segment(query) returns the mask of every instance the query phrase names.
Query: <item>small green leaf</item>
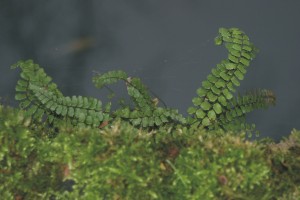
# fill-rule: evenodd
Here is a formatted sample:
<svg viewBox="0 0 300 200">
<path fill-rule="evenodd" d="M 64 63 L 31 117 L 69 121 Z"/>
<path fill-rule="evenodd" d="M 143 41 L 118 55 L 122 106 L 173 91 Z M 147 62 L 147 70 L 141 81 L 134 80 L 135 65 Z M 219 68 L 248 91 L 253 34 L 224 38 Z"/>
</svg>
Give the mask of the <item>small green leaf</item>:
<svg viewBox="0 0 300 200">
<path fill-rule="evenodd" d="M 221 88 L 225 87 L 225 81 L 221 80 L 219 80 L 219 81 L 215 83 L 215 85 L 217 88 Z M 222 76 L 226 76 L 227 79 L 229 76 L 225 74 L 226 75 L 222 75 Z"/>
<path fill-rule="evenodd" d="M 66 106 L 62 106 L 62 110 L 61 114 L 62 116 L 66 116 L 67 115 L 68 109 Z"/>
<path fill-rule="evenodd" d="M 233 37 L 236 37 L 238 35 L 244 34 L 243 33 L 240 29 L 236 28 L 230 28 L 230 31 L 232 31 L 232 34 L 236 35 Z"/>
<path fill-rule="evenodd" d="M 244 34 L 243 37 L 244 42 L 249 40 L 249 37 L 248 36 Z"/>
<path fill-rule="evenodd" d="M 245 52 L 246 51 L 242 51 L 241 54 L 242 56 L 248 60 L 251 60 L 251 55 L 250 54 Z"/>
<path fill-rule="evenodd" d="M 142 125 L 144 128 L 149 126 L 148 121 L 148 117 L 144 117 L 143 119 L 142 117 Z"/>
<path fill-rule="evenodd" d="M 31 101 L 27 100 L 25 100 L 21 102 L 20 103 L 19 105 L 21 109 L 24 109 L 28 107 L 31 103 Z"/>
<path fill-rule="evenodd" d="M 228 42 L 233 42 L 233 39 L 231 37 L 227 36 L 223 36 L 223 41 Z"/>
<path fill-rule="evenodd" d="M 213 102 L 217 100 L 215 99 L 219 98 L 211 92 L 210 91 L 207 95 L 207 99 L 208 98 L 210 102 Z"/>
<path fill-rule="evenodd" d="M 240 64 L 241 63 L 246 66 L 249 66 L 250 64 L 249 60 L 245 59 L 246 58 L 241 58 L 240 60 Z"/>
<path fill-rule="evenodd" d="M 195 106 L 199 106 L 203 101 L 202 98 L 196 97 L 192 99 L 192 101 Z"/>
<path fill-rule="evenodd" d="M 219 79 L 217 78 L 211 74 L 207 76 L 207 80 L 209 80 L 209 82 L 214 83 Z"/>
<path fill-rule="evenodd" d="M 69 106 L 71 105 L 71 98 L 69 97 L 65 97 L 64 101 L 64 105 Z"/>
<path fill-rule="evenodd" d="M 207 115 L 210 120 L 214 121 L 216 118 L 216 112 L 215 114 L 214 110 L 210 110 L 208 113 L 208 115 Z"/>
<path fill-rule="evenodd" d="M 38 107 L 39 106 L 33 105 L 26 111 L 26 115 L 31 116 L 37 111 Z"/>
<path fill-rule="evenodd" d="M 42 109 L 40 109 L 38 108 L 33 117 L 38 120 L 42 120 L 41 119 L 44 114 L 44 110 Z"/>
<path fill-rule="evenodd" d="M 51 106 L 50 109 L 51 111 L 55 111 L 55 109 L 56 109 L 58 105 L 54 102 Z"/>
<path fill-rule="evenodd" d="M 210 89 L 212 85 L 212 83 L 208 81 L 203 81 L 202 83 L 202 87 L 206 89 Z"/>
<path fill-rule="evenodd" d="M 202 119 L 206 116 L 205 112 L 204 112 L 200 109 L 199 108 L 196 112 L 197 119 L 198 118 Z"/>
<path fill-rule="evenodd" d="M 45 106 L 46 106 L 46 108 L 50 109 L 55 102 L 51 100 L 47 102 Z"/>
<path fill-rule="evenodd" d="M 161 117 L 155 117 L 154 122 L 157 126 L 160 126 L 162 123 L 161 119 L 159 118 Z"/>
<path fill-rule="evenodd" d="M 200 105 L 203 110 L 209 110 L 211 108 L 211 104 L 209 102 L 205 101 L 202 103 L 200 104 L 202 105 Z"/>
<path fill-rule="evenodd" d="M 69 107 L 68 110 L 68 115 L 69 117 L 73 117 L 74 115 L 74 108 L 73 107 Z"/>
<path fill-rule="evenodd" d="M 232 47 L 234 50 L 241 51 L 242 49 L 241 45 L 235 44 L 233 44 Z"/>
<path fill-rule="evenodd" d="M 228 100 L 231 99 L 233 97 L 232 94 L 227 90 L 229 89 L 225 89 L 224 88 L 223 93 L 227 100 L 228 98 Z"/>
<path fill-rule="evenodd" d="M 47 121 L 51 124 L 51 122 L 52 124 L 55 118 L 53 115 L 48 115 Z"/>
<path fill-rule="evenodd" d="M 221 72 L 220 74 L 221 78 L 225 80 L 225 81 L 229 81 L 230 80 L 230 76 L 228 76 L 225 72 Z M 223 88 L 225 86 L 224 84 Z"/>
<path fill-rule="evenodd" d="M 135 126 L 137 126 L 141 124 L 142 119 L 138 118 L 136 119 L 131 120 L 131 123 Z"/>
<path fill-rule="evenodd" d="M 56 114 L 60 115 L 62 112 L 62 108 L 64 108 L 60 105 L 58 105 L 55 111 L 56 113 Z"/>
<path fill-rule="evenodd" d="M 213 106 L 214 111 L 218 114 L 222 113 L 222 107 L 219 103 L 215 103 Z"/>
<path fill-rule="evenodd" d="M 241 55 L 240 51 L 238 51 L 233 49 L 230 51 L 230 55 L 231 54 L 234 56 L 239 58 Z"/>
<path fill-rule="evenodd" d="M 196 112 L 196 108 L 194 107 L 189 107 L 187 111 L 188 113 L 192 115 L 193 114 Z"/>
<path fill-rule="evenodd" d="M 77 107 L 82 107 L 83 105 L 83 97 L 82 96 L 78 96 L 77 99 Z"/>
<path fill-rule="evenodd" d="M 233 93 L 235 92 L 234 86 L 232 82 L 228 82 L 227 84 L 227 88 Z"/>
<path fill-rule="evenodd" d="M 220 77 L 219 73 L 221 72 L 217 69 L 212 69 L 212 74 L 216 77 Z"/>
<path fill-rule="evenodd" d="M 17 84 L 15 88 L 16 91 L 19 92 L 25 92 L 27 90 L 26 86 L 21 85 Z"/>
<path fill-rule="evenodd" d="M 26 93 L 17 93 L 15 96 L 15 100 L 22 100 L 27 98 L 27 97 Z"/>
<path fill-rule="evenodd" d="M 234 63 L 239 63 L 239 59 L 236 57 L 232 55 L 230 55 L 229 54 L 228 59 Z"/>
<path fill-rule="evenodd" d="M 238 39 L 234 38 L 233 41 L 233 43 L 239 44 L 239 45 L 243 44 L 243 41 L 240 39 Z"/>
<path fill-rule="evenodd" d="M 227 121 L 230 121 L 228 122 L 232 121 L 233 117 L 231 114 L 231 112 L 226 112 L 226 117 Z"/>
<path fill-rule="evenodd" d="M 226 69 L 231 70 L 236 68 L 236 64 L 231 63 L 227 63 L 225 64 L 226 68 Z"/>
<path fill-rule="evenodd" d="M 206 96 L 207 90 L 202 88 L 198 88 L 200 89 L 196 89 L 198 90 L 196 91 L 199 97 L 203 97 Z"/>
<path fill-rule="evenodd" d="M 223 41 L 222 42 L 222 38 L 218 36 L 218 37 L 215 38 L 215 44 L 217 45 L 221 45 Z"/>
<path fill-rule="evenodd" d="M 168 122 L 168 119 L 163 115 L 161 115 L 160 118 L 163 123 Z"/>
<path fill-rule="evenodd" d="M 71 103 L 72 101 L 72 106 L 76 107 L 78 104 L 78 100 L 76 96 L 72 96 Z"/>
<path fill-rule="evenodd" d="M 223 106 L 227 106 L 227 101 L 225 97 L 224 96 L 220 96 L 219 95 L 218 100 Z"/>
<path fill-rule="evenodd" d="M 247 70 L 246 70 L 244 65 L 240 64 L 237 66 L 237 68 L 241 73 L 246 74 Z"/>
<path fill-rule="evenodd" d="M 236 86 L 240 86 L 240 83 L 236 77 L 232 77 L 231 80 L 232 83 Z"/>
<path fill-rule="evenodd" d="M 223 36 L 230 36 L 229 30 L 225 28 L 219 28 L 219 33 Z"/>
<path fill-rule="evenodd" d="M 85 122 L 87 123 L 85 124 L 91 125 L 93 122 L 93 118 L 91 116 L 87 116 Z"/>
<path fill-rule="evenodd" d="M 90 104 L 88 98 L 87 97 L 83 97 L 83 108 L 89 108 Z"/>
<path fill-rule="evenodd" d="M 206 117 L 202 120 L 202 125 L 205 126 L 209 126 L 211 124 L 209 119 L 210 118 Z"/>
<path fill-rule="evenodd" d="M 244 79 L 244 75 L 238 70 L 237 69 L 234 73 L 236 77 L 240 80 L 243 80 Z"/>
<path fill-rule="evenodd" d="M 212 90 L 214 94 L 219 95 L 221 92 L 221 90 L 214 86 L 210 88 L 212 89 L 210 90 Z"/>
<path fill-rule="evenodd" d="M 242 49 L 247 51 L 250 52 L 252 51 L 252 48 L 251 47 L 247 45 L 243 45 L 242 48 Z"/>
</svg>

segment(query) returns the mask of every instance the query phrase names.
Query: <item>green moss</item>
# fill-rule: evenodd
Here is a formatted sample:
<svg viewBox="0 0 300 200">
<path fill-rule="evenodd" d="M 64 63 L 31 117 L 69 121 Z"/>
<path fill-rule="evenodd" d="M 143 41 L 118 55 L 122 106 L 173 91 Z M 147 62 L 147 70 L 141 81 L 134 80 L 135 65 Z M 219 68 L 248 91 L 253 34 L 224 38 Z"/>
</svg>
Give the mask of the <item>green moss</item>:
<svg viewBox="0 0 300 200">
<path fill-rule="evenodd" d="M 176 128 L 170 129 L 163 128 L 148 132 L 134 127 L 126 122 L 117 120 L 109 125 L 102 129 L 74 127 L 64 121 L 55 128 L 48 127 L 44 124 L 37 124 L 31 123 L 30 118 L 26 118 L 21 110 L 0 106 L 0 194 L 3 199 L 13 199 L 21 197 L 25 199 L 295 199 L 299 196 L 300 144 L 300 131 L 293 130 L 290 136 L 278 143 L 268 140 L 248 141 L 244 133 L 225 132 L 216 130 L 212 133 L 203 129 Z M 73 187 L 67 188 L 66 184 L 73 180 Z"/>
</svg>

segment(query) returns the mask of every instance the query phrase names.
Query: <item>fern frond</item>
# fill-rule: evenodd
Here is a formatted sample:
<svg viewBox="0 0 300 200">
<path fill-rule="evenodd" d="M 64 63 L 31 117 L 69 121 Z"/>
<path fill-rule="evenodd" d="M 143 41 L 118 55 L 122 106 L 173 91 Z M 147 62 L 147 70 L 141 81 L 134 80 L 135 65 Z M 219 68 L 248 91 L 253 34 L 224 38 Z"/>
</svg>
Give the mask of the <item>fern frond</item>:
<svg viewBox="0 0 300 200">
<path fill-rule="evenodd" d="M 101 74 L 97 74 L 93 79 L 94 84 L 97 88 L 101 88 L 110 84 L 116 83 L 118 81 L 124 81 L 126 85 L 128 94 L 133 102 L 133 107 L 122 105 L 123 106 L 112 113 L 113 117 L 118 117 L 124 120 L 128 121 L 135 126 L 140 127 L 146 128 L 151 127 L 157 127 L 169 123 L 185 123 L 185 120 L 183 116 L 179 114 L 177 110 L 167 108 L 157 107 L 157 105 L 150 94 L 148 89 L 142 82 L 139 78 L 134 77 L 130 77 L 124 72 L 120 70 L 115 71 L 110 71 L 106 73 Z"/>
<path fill-rule="evenodd" d="M 22 70 L 20 74 L 21 79 L 17 82 L 16 91 L 17 91 L 17 95 L 25 94 L 31 90 L 28 90 L 29 85 L 35 85 L 44 89 L 52 92 L 57 96 L 63 96 L 61 92 L 58 89 L 56 84 L 51 82 L 52 78 L 46 74 L 43 68 L 41 68 L 38 64 L 34 64 L 32 60 L 29 60 L 25 61 L 20 61 L 10 67 L 13 69 L 20 68 Z M 29 93 L 28 96 L 32 96 Z"/>
<path fill-rule="evenodd" d="M 238 95 L 236 98 L 232 99 L 219 118 L 219 125 L 221 125 L 225 130 L 229 130 L 238 129 L 244 130 L 247 128 L 242 125 L 246 124 L 245 119 L 246 114 L 254 110 L 255 109 L 261 109 L 266 108 L 271 105 L 275 105 L 276 99 L 275 95 L 272 91 L 263 89 L 264 90 L 257 90 L 251 91 L 242 96 L 243 95 Z M 233 127 L 237 127 L 238 128 L 233 128 Z M 253 125 L 250 126 L 253 127 Z M 236 126 L 239 125 L 238 127 Z"/>
<path fill-rule="evenodd" d="M 57 88 L 56 84 L 51 83 L 51 78 L 44 71 L 44 70 L 30 60 L 24 62 L 20 61 L 15 65 L 12 68 L 20 67 L 22 69 L 21 78 L 18 82 L 16 88 L 17 92 L 15 98 L 20 101 L 20 107 L 26 110 L 27 115 L 31 116 L 40 122 L 45 115 L 50 123 L 51 122 L 56 119 L 60 119 L 64 118 L 70 120 L 75 125 L 86 125 L 96 127 L 103 121 L 108 119 L 110 116 L 102 111 L 102 102 L 96 99 L 78 96 L 64 97 L 60 91 Z"/>
<path fill-rule="evenodd" d="M 190 120 L 193 122 L 200 120 L 200 125 L 206 127 L 213 126 L 221 120 L 229 120 L 224 116 L 228 115 L 229 117 L 233 116 L 235 118 L 243 115 L 244 111 L 248 111 L 255 109 L 259 104 L 256 102 L 250 105 L 237 107 L 232 108 L 233 93 L 235 92 L 235 87 L 238 87 L 243 79 L 251 60 L 253 59 L 258 51 L 256 47 L 250 42 L 248 36 L 240 30 L 236 28 L 227 29 L 223 28 L 219 28 L 219 35 L 215 40 L 216 45 L 220 45 L 224 43 L 227 50 L 229 51 L 228 58 L 224 60 L 214 69 L 212 69 L 212 73 L 208 75 L 207 80 L 202 82 L 202 86 L 197 91 L 197 96 L 193 100 L 194 107 L 188 108 L 188 113 L 192 115 L 195 120 Z M 258 98 L 255 94 L 253 98 Z M 251 98 L 248 95 L 247 98 Z M 237 101 L 240 101 L 239 97 Z"/>
<path fill-rule="evenodd" d="M 144 109 L 145 107 L 148 109 L 152 109 L 152 111 L 155 107 L 155 104 L 154 104 L 150 95 L 147 87 L 143 84 L 139 78 L 135 78 L 128 77 L 126 82 L 128 94 L 131 98 L 135 105 L 137 109 Z"/>
</svg>

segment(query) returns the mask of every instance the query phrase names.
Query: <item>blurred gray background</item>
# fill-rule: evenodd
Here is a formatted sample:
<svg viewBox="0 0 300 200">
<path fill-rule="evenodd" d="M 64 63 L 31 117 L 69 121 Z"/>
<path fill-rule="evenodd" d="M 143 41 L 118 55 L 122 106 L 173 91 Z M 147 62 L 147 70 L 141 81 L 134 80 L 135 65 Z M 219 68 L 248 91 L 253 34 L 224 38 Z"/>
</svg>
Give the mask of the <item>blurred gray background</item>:
<svg viewBox="0 0 300 200">
<path fill-rule="evenodd" d="M 274 0 L 270 1 L 256 0 L 209 0 L 205 1 L 195 0 L 129 0 L 125 1 L 103 0 L 53 0 L 49 1 L 41 0 L 0 0 L 0 95 L 8 104 L 16 106 L 14 98 L 14 88 L 19 75 L 18 71 L 10 70 L 9 66 L 21 59 L 32 59 L 43 67 L 58 85 L 65 95 L 80 95 L 97 97 L 105 102 L 107 91 L 98 91 L 91 82 L 93 71 L 104 72 L 114 69 L 121 69 L 127 71 L 129 75 L 141 77 L 144 83 L 170 107 L 178 108 L 183 115 L 191 104 L 191 99 L 196 96 L 196 90 L 206 78 L 213 67 L 228 55 L 224 47 L 214 46 L 214 39 L 218 32 L 218 27 L 237 27 L 246 32 L 252 42 L 260 49 L 260 53 L 252 63 L 238 91 L 243 92 L 251 89 L 264 88 L 273 90 L 277 96 L 277 105 L 265 111 L 256 111 L 248 115 L 248 121 L 256 124 L 261 133 L 261 137 L 267 136 L 278 139 L 289 134 L 293 128 L 300 129 L 299 103 L 300 99 L 299 89 L 300 81 L 299 76 L 300 22 L 300 1 L 292 0 Z M 124 90 L 120 95 L 125 95 Z"/>
</svg>

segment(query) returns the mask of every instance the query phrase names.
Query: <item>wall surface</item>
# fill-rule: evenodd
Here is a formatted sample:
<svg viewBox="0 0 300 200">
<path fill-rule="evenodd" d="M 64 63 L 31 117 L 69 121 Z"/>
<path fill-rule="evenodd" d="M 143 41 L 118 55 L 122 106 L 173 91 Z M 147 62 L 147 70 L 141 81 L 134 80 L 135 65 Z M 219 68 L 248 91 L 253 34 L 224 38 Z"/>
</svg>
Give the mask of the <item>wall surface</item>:
<svg viewBox="0 0 300 200">
<path fill-rule="evenodd" d="M 228 55 L 225 48 L 214 46 L 214 38 L 217 34 L 219 27 L 237 27 L 246 32 L 250 39 L 261 51 L 252 63 L 238 91 L 242 92 L 247 90 L 261 88 L 271 89 L 277 94 L 277 105 L 265 111 L 257 111 L 250 114 L 247 121 L 255 123 L 262 136 L 269 136 L 276 139 L 288 134 L 294 128 L 300 129 L 300 119 L 299 112 L 300 92 L 298 88 L 300 84 L 299 73 L 300 26 L 298 22 L 300 18 L 300 1 L 286 0 L 261 1 L 229 0 L 186 1 L 172 0 L 163 1 L 155 0 L 130 0 L 126 1 L 96 0 L 66 0 L 62 1 L 56 0 L 48 1 L 28 0 L 24 1 L 10 0 L 0 0 L 0 96 L 7 100 L 9 104 L 16 105 L 14 98 L 14 87 L 18 77 L 18 72 L 9 69 L 10 65 L 21 59 L 33 59 L 43 67 L 66 95 L 82 95 L 93 96 L 104 100 L 107 92 L 99 92 L 90 81 L 94 71 L 103 72 L 114 69 L 121 69 L 127 71 L 129 75 L 141 77 L 145 84 L 170 107 L 178 108 L 183 114 L 191 104 L 191 100 L 196 94 L 196 90 L 206 78 L 212 68 Z M 125 88 L 117 84 L 116 90 Z"/>
</svg>

